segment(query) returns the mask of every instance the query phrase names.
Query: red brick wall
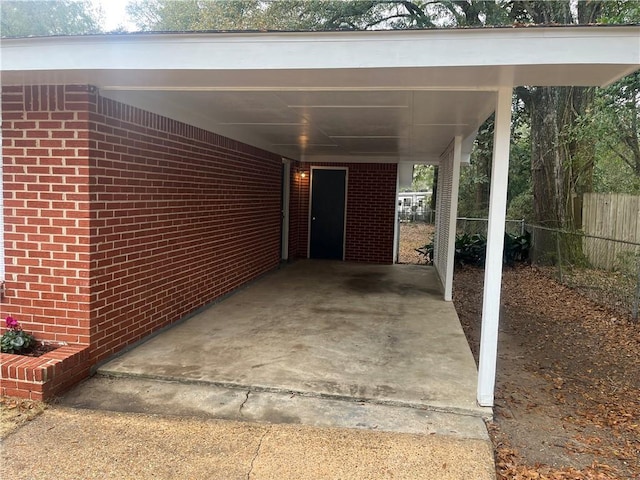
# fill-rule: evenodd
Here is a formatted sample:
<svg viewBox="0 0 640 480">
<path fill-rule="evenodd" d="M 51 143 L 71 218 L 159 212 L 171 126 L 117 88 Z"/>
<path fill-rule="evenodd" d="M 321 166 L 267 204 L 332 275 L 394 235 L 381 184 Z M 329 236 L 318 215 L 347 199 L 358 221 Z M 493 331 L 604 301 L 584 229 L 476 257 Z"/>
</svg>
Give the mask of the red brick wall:
<svg viewBox="0 0 640 480">
<path fill-rule="evenodd" d="M 3 145 L 7 294 L 2 302 L 2 317 L 11 314 L 39 339 L 91 344 L 91 364 L 98 361 L 238 287 L 277 266 L 280 258 L 280 226 L 281 157 L 231 140 L 215 134 L 99 97 L 91 86 L 46 86 L 42 87 L 8 87 L 3 89 Z"/>
<path fill-rule="evenodd" d="M 97 362 L 131 343 L 203 306 L 277 266 L 280 260 L 281 202 L 281 157 L 218 135 L 103 98 L 97 98 L 96 113 L 91 115 L 92 203 L 92 331 L 93 357 Z"/>
<path fill-rule="evenodd" d="M 277 266 L 280 258 L 280 222 L 281 160 L 278 156 L 187 125 L 100 97 L 91 86 L 45 86 L 41 87 L 4 87 L 2 97 L 5 240 L 7 293 L 2 302 L 2 317 L 11 314 L 39 339 L 91 345 L 91 363 L 95 363 Z M 348 261 L 392 263 L 396 173 L 395 164 L 349 164 L 346 257 Z M 290 257 L 307 257 L 310 164 L 292 165 Z"/>
<path fill-rule="evenodd" d="M 393 248 L 395 213 L 397 177 L 397 164 L 371 164 L 359 163 L 349 165 L 347 193 L 347 218 L 345 260 L 354 261 L 389 264 L 393 262 Z"/>
<path fill-rule="evenodd" d="M 290 201 L 289 252 L 289 259 L 303 258 L 307 258 L 309 202 L 309 167 L 292 161 L 291 172 Z"/>
<path fill-rule="evenodd" d="M 86 87 L 66 86 L 46 87 L 5 87 L 2 91 L 2 147 L 4 200 L 6 291 L 1 307 L 1 317 L 11 315 L 20 321 L 24 328 L 43 340 L 88 344 L 90 339 L 90 283 L 89 145 L 88 111 L 92 99 Z"/>
<path fill-rule="evenodd" d="M 323 164 L 301 164 L 293 167 L 291 192 L 290 253 L 292 257 L 307 258 L 310 170 L 312 166 L 332 166 L 348 168 L 347 193 L 347 217 L 345 251 L 345 261 L 352 261 L 388 264 L 393 262 L 393 246 L 397 174 L 397 164 L 359 163 Z M 300 175 L 304 172 L 306 177 Z"/>
</svg>

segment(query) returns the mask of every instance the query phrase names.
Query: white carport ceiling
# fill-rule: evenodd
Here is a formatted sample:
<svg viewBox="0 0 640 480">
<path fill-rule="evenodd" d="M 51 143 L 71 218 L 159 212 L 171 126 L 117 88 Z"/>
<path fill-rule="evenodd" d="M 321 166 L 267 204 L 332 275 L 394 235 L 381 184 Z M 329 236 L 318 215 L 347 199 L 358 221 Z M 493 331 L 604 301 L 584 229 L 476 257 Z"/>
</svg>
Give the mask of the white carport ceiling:
<svg viewBox="0 0 640 480">
<path fill-rule="evenodd" d="M 495 109 L 496 92 L 501 86 L 534 85 L 605 85 L 638 68 L 640 61 L 640 28 L 630 27 L 563 27 L 371 32 L 152 34 L 4 39 L 0 45 L 2 57 L 2 84 L 92 84 L 99 88 L 102 95 L 192 124 L 266 149 L 291 158 L 312 161 L 382 161 L 433 164 L 455 136 L 472 139 L 478 127 Z M 464 148 L 469 152 L 471 141 L 467 141 Z"/>
<path fill-rule="evenodd" d="M 492 92 L 412 91 L 281 91 L 240 92 L 218 91 L 197 92 L 155 91 L 151 92 L 129 91 L 105 91 L 107 96 L 157 112 L 171 112 L 171 116 L 224 135 L 257 144 L 288 157 L 321 160 L 332 160 L 359 157 L 396 160 L 411 160 L 417 163 L 436 160 L 455 135 L 469 135 L 493 110 L 494 100 Z"/>
</svg>

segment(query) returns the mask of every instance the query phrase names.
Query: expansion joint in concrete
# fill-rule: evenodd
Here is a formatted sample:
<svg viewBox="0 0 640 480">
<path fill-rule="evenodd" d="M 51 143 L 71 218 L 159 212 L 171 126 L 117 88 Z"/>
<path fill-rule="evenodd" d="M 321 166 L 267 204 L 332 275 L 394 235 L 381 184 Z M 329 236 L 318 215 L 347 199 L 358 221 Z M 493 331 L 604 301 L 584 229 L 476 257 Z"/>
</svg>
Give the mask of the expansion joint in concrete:
<svg viewBox="0 0 640 480">
<path fill-rule="evenodd" d="M 254 464 L 258 457 L 259 456 L 263 441 L 270 429 L 269 427 L 262 435 L 259 441 L 254 455 L 251 461 L 249 470 L 247 474 L 247 480 L 251 480 L 250 479 L 254 466 Z"/>
</svg>

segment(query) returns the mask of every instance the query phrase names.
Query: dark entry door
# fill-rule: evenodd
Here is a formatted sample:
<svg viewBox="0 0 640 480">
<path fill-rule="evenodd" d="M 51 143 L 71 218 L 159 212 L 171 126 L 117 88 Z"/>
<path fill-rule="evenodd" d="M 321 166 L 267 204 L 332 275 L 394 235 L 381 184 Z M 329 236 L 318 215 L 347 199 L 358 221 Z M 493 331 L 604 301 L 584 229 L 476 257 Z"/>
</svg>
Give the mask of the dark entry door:
<svg viewBox="0 0 640 480">
<path fill-rule="evenodd" d="M 310 246 L 310 257 L 318 259 L 343 259 L 345 216 L 346 170 L 313 169 L 312 174 L 311 223 Z"/>
</svg>

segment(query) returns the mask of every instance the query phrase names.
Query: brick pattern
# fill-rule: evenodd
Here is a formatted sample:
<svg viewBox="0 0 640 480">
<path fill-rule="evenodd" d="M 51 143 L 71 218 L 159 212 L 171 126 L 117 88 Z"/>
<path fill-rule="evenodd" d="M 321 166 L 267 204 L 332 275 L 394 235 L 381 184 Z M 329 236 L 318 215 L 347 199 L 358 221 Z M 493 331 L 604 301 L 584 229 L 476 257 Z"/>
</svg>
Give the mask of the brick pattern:
<svg viewBox="0 0 640 480">
<path fill-rule="evenodd" d="M 397 173 L 397 164 L 357 163 L 337 164 L 327 163 L 307 164 L 294 165 L 292 176 L 290 218 L 290 257 L 295 258 L 307 258 L 310 172 L 312 166 L 348 167 L 346 240 L 345 245 L 345 260 L 349 261 L 388 264 L 393 263 L 393 250 Z M 305 177 L 301 175 L 304 171 Z"/>
<path fill-rule="evenodd" d="M 290 203 L 289 247 L 289 259 L 307 258 L 308 238 L 309 192 L 310 171 L 308 165 L 302 165 L 293 161 L 291 170 Z"/>
<path fill-rule="evenodd" d="M 2 301 L 2 319 L 7 315 L 15 316 L 27 331 L 33 332 L 39 340 L 88 344 L 90 339 L 89 284 L 90 241 L 89 194 L 89 136 L 88 119 L 91 95 L 87 86 L 38 86 L 32 87 L 3 87 L 2 92 L 2 147 L 4 195 L 6 294 Z"/>
<path fill-rule="evenodd" d="M 90 366 L 278 266 L 280 258 L 281 204 L 281 159 L 277 155 L 99 96 L 92 86 L 27 86 L 2 89 L 5 241 L 7 293 L 2 300 L 1 316 L 13 315 L 40 340 L 74 343 L 37 359 L 10 355 L 2 355 L 2 390 L 5 394 L 45 398 L 86 376 Z M 394 223 L 396 166 L 385 164 L 349 164 L 346 260 L 391 264 Z M 294 164 L 291 176 L 290 257 L 307 257 L 310 164 Z"/>
<path fill-rule="evenodd" d="M 281 157 L 185 124 L 98 96 L 92 86 L 30 86 L 2 88 L 4 186 L 7 293 L 2 303 L 2 316 L 13 315 L 40 340 L 90 344 L 92 364 L 229 292 L 277 266 L 280 258 Z"/>
<path fill-rule="evenodd" d="M 387 264 L 393 263 L 393 248 L 395 213 L 397 177 L 397 164 L 369 164 L 359 163 L 349 165 L 347 209 L 346 244 L 345 259 L 351 261 Z"/>
<path fill-rule="evenodd" d="M 175 321 L 277 266 L 280 258 L 281 206 L 281 157 L 188 125 L 103 98 L 97 97 L 95 113 L 91 114 L 91 223 L 92 361 L 97 362 L 154 331 Z"/>
<path fill-rule="evenodd" d="M 89 347 L 80 345 L 66 345 L 38 357 L 32 357 L 0 353 L 0 395 L 26 398 L 37 400 L 47 400 L 64 391 L 89 375 Z"/>
</svg>

